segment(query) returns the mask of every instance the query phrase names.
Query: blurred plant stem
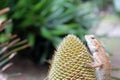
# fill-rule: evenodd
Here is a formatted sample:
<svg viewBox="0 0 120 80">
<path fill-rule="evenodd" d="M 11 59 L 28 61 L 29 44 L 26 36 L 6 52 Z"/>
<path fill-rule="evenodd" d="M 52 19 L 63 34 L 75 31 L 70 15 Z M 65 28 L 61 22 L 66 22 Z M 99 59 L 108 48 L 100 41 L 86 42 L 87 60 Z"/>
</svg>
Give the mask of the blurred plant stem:
<svg viewBox="0 0 120 80">
<path fill-rule="evenodd" d="M 19 51 L 24 49 L 30 46 L 27 42 L 27 40 L 20 41 L 20 38 L 16 38 L 17 36 L 18 35 L 13 35 L 9 34 L 9 35 L 4 32 L 3 30 L 6 29 L 7 24 L 11 22 L 11 19 L 6 20 L 2 21 L 2 23 L 0 25 L 0 34 L 1 32 L 0 37 L 0 65 L 1 69 L 0 72 L 1 72 L 7 69 L 7 68 L 12 64 L 8 62 L 19 52 L 17 51 Z M 5 9 L 0 10 L 0 15 L 2 15 L 9 11 L 10 9 L 9 8 L 5 8 Z M 1 80 L 1 76 L 0 79 Z"/>
</svg>

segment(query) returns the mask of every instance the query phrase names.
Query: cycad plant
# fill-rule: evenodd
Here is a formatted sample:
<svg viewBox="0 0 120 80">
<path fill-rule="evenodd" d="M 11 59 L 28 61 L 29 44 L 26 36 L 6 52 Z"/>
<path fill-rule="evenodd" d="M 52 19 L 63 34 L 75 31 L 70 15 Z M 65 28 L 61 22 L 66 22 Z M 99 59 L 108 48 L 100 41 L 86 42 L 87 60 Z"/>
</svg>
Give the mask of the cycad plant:
<svg viewBox="0 0 120 80">
<path fill-rule="evenodd" d="M 86 47 L 79 38 L 74 35 L 69 34 L 69 35 L 65 37 L 61 43 L 59 45 L 56 50 L 52 60 L 50 70 L 48 76 L 48 80 L 96 80 L 95 70 L 96 69 L 92 68 L 85 66 L 86 63 L 92 63 L 93 61 L 91 57 L 90 58 L 90 53 L 88 51 Z"/>
<path fill-rule="evenodd" d="M 17 51 L 19 51 L 29 46 L 29 43 L 28 45 L 27 40 L 24 40 L 20 41 L 20 38 L 17 38 L 17 35 L 8 34 L 10 35 L 6 34 L 4 33 L 6 32 L 1 32 L 7 27 L 7 23 L 11 22 L 11 20 L 3 20 L 2 22 L 1 20 L 0 29 L 0 73 L 1 71 L 0 76 L 0 80 L 6 80 L 6 77 L 2 75 L 2 73 L 5 69 L 11 65 L 12 64 L 8 62 L 17 54 Z M 0 15 L 1 15 L 9 11 L 9 8 L 4 8 L 6 9 L 0 10 Z"/>
</svg>

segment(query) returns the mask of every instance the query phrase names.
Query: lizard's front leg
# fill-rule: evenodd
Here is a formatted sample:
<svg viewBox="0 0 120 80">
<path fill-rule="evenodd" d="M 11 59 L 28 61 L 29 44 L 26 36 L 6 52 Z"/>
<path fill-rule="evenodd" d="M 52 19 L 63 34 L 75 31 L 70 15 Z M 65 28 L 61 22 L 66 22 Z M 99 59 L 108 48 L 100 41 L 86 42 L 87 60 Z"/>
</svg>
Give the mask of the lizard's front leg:
<svg viewBox="0 0 120 80">
<path fill-rule="evenodd" d="M 93 56 L 90 56 L 93 58 L 94 62 L 92 63 L 86 63 L 87 68 L 88 67 L 95 68 L 101 67 L 103 64 L 101 60 L 101 58 L 98 52 L 93 53 Z"/>
</svg>

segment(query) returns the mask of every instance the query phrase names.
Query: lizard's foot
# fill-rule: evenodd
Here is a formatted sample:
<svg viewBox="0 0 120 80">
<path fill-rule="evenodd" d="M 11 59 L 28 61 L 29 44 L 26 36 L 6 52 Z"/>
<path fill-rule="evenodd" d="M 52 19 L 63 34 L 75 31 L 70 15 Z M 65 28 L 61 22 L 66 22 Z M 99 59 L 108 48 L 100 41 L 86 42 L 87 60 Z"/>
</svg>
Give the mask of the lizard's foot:
<svg viewBox="0 0 120 80">
<path fill-rule="evenodd" d="M 85 67 L 89 67 L 94 68 L 100 67 L 104 64 L 99 64 L 91 63 L 87 63 L 86 62 Z"/>
<path fill-rule="evenodd" d="M 85 65 L 85 67 L 89 67 L 93 68 L 93 64 L 95 63 L 85 63 L 84 67 Z"/>
</svg>

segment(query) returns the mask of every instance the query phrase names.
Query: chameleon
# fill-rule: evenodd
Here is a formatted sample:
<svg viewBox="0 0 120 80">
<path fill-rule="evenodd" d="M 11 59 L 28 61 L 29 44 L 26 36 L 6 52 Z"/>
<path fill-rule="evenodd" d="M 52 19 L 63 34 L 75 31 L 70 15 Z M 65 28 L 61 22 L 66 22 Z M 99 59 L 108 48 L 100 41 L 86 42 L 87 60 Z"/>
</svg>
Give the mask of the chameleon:
<svg viewBox="0 0 120 80">
<path fill-rule="evenodd" d="M 110 74 L 111 64 L 109 56 L 105 50 L 101 42 L 93 35 L 85 35 L 85 39 L 87 43 L 87 45 L 91 53 L 91 57 L 92 56 L 94 61 L 95 61 L 93 64 L 89 63 L 87 65 L 93 68 L 96 68 L 96 72 L 98 80 L 110 80 Z"/>
</svg>

